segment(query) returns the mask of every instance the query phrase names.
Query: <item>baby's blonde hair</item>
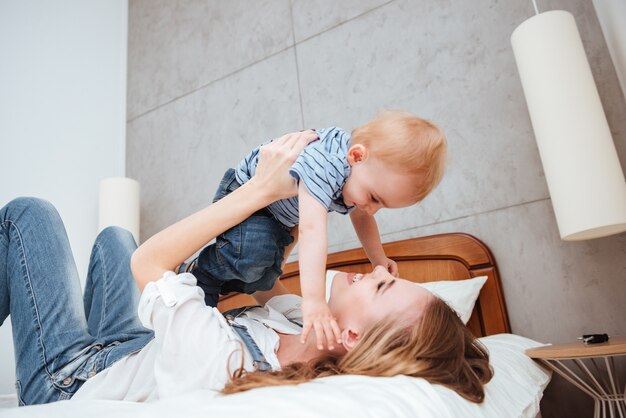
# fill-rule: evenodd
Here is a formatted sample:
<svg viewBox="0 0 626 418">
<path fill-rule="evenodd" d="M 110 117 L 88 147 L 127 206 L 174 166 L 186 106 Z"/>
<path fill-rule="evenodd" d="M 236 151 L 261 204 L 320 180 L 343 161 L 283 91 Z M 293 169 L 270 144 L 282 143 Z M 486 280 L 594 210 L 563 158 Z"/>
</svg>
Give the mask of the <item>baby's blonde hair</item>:
<svg viewBox="0 0 626 418">
<path fill-rule="evenodd" d="M 370 156 L 395 167 L 395 171 L 416 178 L 412 192 L 414 201 L 418 202 L 425 198 L 440 182 L 445 170 L 447 154 L 447 146 L 446 139 L 441 129 L 431 121 L 420 118 L 410 113 L 396 110 L 385 110 L 378 117 L 353 130 L 351 144 L 362 144 L 367 148 Z"/>
<path fill-rule="evenodd" d="M 484 386 L 494 375 L 489 363 L 489 354 L 485 347 L 476 339 L 454 311 L 441 299 L 434 297 L 427 306 L 418 321 L 402 320 L 396 317 L 388 317 L 378 322 L 365 332 L 356 347 L 343 356 L 324 355 L 306 362 L 297 362 L 285 365 L 282 369 L 265 373 L 245 371 L 242 360 L 241 367 L 234 372 L 221 393 L 230 394 L 264 386 L 294 385 L 307 382 L 315 378 L 349 374 L 354 375 L 387 377 L 399 375 L 404 375 L 423 378 L 431 383 L 444 385 L 470 401 L 480 403 L 484 398 Z"/>
</svg>

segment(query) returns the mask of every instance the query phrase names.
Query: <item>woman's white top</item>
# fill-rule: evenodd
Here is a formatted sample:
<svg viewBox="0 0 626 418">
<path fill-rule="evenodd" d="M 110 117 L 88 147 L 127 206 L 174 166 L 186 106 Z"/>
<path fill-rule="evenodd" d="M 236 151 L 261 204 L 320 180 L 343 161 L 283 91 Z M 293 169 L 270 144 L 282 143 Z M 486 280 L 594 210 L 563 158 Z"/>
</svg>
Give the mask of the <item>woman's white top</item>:
<svg viewBox="0 0 626 418">
<path fill-rule="evenodd" d="M 241 367 L 242 357 L 245 370 L 253 371 L 252 357 L 243 343 L 218 310 L 205 305 L 203 291 L 197 286 L 195 277 L 189 273 L 176 274 L 167 271 L 162 278 L 145 286 L 139 302 L 138 313 L 143 326 L 155 331 L 155 338 L 140 351 L 125 357 L 87 381 L 73 396 L 72 400 L 101 399 L 136 401 L 151 401 L 206 388 L 216 395 L 227 382 L 231 373 Z M 302 322 L 301 299 L 298 295 L 283 295 L 272 298 L 264 307 L 250 309 L 234 320 L 246 327 L 274 370 L 281 368 L 276 355 L 279 344 L 279 337 L 276 331 L 287 334 L 300 334 L 302 329 L 291 321 Z"/>
</svg>

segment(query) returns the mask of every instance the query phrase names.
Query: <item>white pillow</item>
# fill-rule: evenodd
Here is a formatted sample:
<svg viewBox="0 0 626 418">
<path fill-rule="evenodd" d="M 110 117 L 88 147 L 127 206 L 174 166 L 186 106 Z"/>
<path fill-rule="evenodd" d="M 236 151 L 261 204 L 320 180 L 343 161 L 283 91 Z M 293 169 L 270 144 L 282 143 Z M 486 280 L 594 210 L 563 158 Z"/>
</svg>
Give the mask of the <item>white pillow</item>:
<svg viewBox="0 0 626 418">
<path fill-rule="evenodd" d="M 487 280 L 488 276 L 481 276 L 470 279 L 451 281 L 439 281 L 433 282 L 417 283 L 445 301 L 451 307 L 458 313 L 464 324 L 468 322 L 481 289 Z"/>
</svg>

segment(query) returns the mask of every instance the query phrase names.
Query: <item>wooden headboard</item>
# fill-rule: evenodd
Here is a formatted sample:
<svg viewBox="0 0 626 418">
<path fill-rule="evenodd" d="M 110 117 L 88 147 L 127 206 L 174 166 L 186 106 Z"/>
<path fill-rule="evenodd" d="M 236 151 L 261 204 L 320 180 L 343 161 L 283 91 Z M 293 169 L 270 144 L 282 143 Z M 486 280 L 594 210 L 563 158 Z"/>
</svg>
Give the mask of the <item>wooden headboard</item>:
<svg viewBox="0 0 626 418">
<path fill-rule="evenodd" d="M 478 337 L 506 332 L 510 332 L 510 328 L 506 308 L 496 264 L 488 248 L 480 241 L 471 235 L 460 233 L 449 233 L 399 241 L 384 244 L 385 254 L 398 263 L 400 277 L 416 282 L 459 280 L 480 276 L 488 276 L 488 280 L 483 287 L 467 327 Z M 371 271 L 371 266 L 362 248 L 329 254 L 326 268 L 349 272 L 366 273 Z M 300 294 L 298 263 L 293 262 L 286 265 L 280 280 L 293 293 Z M 223 297 L 217 307 L 222 311 L 236 307 L 255 304 L 254 298 L 244 294 L 234 294 Z"/>
</svg>

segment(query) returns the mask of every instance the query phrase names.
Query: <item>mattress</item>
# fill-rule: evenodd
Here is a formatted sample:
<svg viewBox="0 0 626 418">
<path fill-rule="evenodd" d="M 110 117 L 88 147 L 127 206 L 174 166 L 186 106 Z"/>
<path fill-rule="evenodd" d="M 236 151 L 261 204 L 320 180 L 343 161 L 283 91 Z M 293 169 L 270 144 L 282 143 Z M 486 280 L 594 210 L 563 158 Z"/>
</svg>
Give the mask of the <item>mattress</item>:
<svg viewBox="0 0 626 418">
<path fill-rule="evenodd" d="M 63 401 L 45 405 L 37 405 L 19 408 L 6 405 L 0 410 L 0 416 L 8 418 L 44 417 L 93 418 L 99 417 L 132 418 L 144 417 L 167 418 L 178 416 L 210 418 L 224 417 L 313 418 L 344 417 L 377 418 L 437 418 L 470 417 L 499 418 L 506 417 L 535 418 L 539 413 L 539 403 L 545 388 L 551 377 L 550 372 L 542 368 L 524 354 L 525 350 L 542 344 L 530 339 L 512 334 L 497 334 L 480 339 L 489 350 L 495 377 L 485 386 L 486 397 L 482 404 L 469 402 L 451 390 L 439 385 L 433 385 L 423 379 L 400 376 L 385 378 L 354 376 L 336 376 L 318 379 L 301 385 L 261 388 L 228 396 L 216 395 L 203 391 L 197 391 L 151 403 L 140 403 L 116 401 Z M 15 406 L 14 398 L 4 397 L 3 402 L 12 401 Z"/>
</svg>

